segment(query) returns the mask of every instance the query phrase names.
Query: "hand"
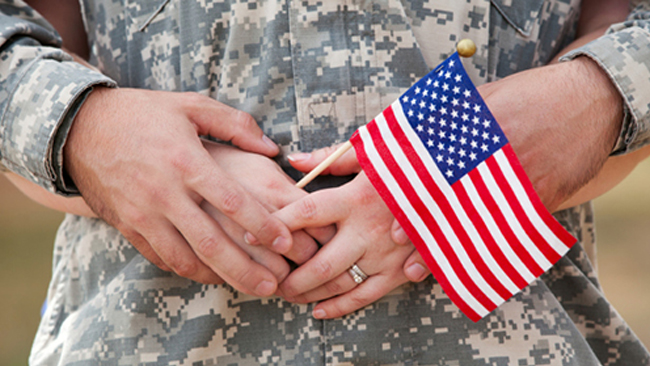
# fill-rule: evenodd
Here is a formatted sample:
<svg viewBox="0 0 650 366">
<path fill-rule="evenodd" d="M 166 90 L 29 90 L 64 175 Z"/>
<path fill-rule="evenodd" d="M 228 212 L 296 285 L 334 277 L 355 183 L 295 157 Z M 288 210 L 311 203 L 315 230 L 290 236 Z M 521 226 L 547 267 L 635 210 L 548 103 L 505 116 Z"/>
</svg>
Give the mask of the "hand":
<svg viewBox="0 0 650 366">
<path fill-rule="evenodd" d="M 620 129 L 622 110 L 620 97 L 613 85 L 594 62 L 584 57 L 570 62 L 525 71 L 496 82 L 479 87 L 480 92 L 509 139 L 536 191 L 548 209 L 553 211 L 591 180 L 602 167 L 608 157 Z M 404 268 L 410 280 L 419 281 L 425 278 L 428 272 L 419 254 L 414 253 L 413 257 L 406 261 Z M 342 174 L 359 168 L 349 156 L 330 168 L 331 173 Z M 308 169 L 327 153 L 322 151 L 306 156 L 299 156 L 294 160 L 304 169 Z M 408 238 L 395 222 L 392 232 L 394 242 L 401 244 L 408 243 Z"/>
<path fill-rule="evenodd" d="M 64 151 L 64 165 L 90 207 L 102 218 L 115 227 L 148 259 L 162 268 L 203 283 L 220 283 L 219 275 L 228 278 L 231 285 L 242 292 L 263 296 L 276 292 L 277 280 L 269 270 L 251 260 L 240 248 L 232 243 L 216 222 L 198 206 L 205 199 L 234 221 L 256 236 L 259 241 L 280 254 L 291 250 L 291 235 L 286 227 L 217 165 L 202 145 L 199 135 L 209 135 L 228 141 L 246 150 L 271 156 L 279 150 L 261 131 L 249 115 L 194 93 L 157 92 L 144 90 L 99 88 L 91 93 L 75 118 Z"/>
<path fill-rule="evenodd" d="M 246 152 L 230 146 L 204 141 L 204 146 L 224 172 L 229 174 L 270 212 L 274 212 L 283 207 L 306 196 L 306 192 L 296 187 L 294 181 L 282 171 L 276 163 L 263 155 Z M 236 244 L 254 260 L 270 270 L 280 282 L 289 274 L 290 268 L 284 257 L 262 246 L 255 246 L 245 242 L 244 238 L 246 230 L 222 213 L 208 202 L 204 201 L 200 206 L 217 221 L 223 230 L 230 238 Z M 293 231 L 293 248 L 283 255 L 297 264 L 305 263 L 318 250 L 318 246 L 312 237 L 303 230 Z M 328 242 L 335 234 L 335 227 L 329 227 L 312 229 L 309 233 L 322 242 Z"/>
<path fill-rule="evenodd" d="M 407 280 L 402 271 L 403 262 L 415 249 L 411 246 L 397 246 L 390 240 L 390 228 L 394 218 L 366 177 L 364 173 L 360 173 L 353 181 L 338 188 L 322 190 L 311 194 L 275 213 L 292 231 L 304 228 L 325 226 L 334 223 L 337 227 L 336 235 L 309 260 L 291 273 L 281 284 L 279 294 L 289 301 L 305 303 L 327 299 L 314 308 L 313 315 L 317 318 L 333 318 L 341 316 L 374 302 Z M 355 263 L 370 277 L 358 286 L 347 271 Z"/>
</svg>

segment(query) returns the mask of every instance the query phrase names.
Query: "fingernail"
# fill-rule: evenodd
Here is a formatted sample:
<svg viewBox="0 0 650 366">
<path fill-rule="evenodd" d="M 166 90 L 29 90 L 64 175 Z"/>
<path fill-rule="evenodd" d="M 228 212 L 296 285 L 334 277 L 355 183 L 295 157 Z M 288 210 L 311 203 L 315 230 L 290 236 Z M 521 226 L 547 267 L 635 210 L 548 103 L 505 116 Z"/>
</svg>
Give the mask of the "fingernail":
<svg viewBox="0 0 650 366">
<path fill-rule="evenodd" d="M 405 232 L 401 226 L 399 226 L 399 227 L 394 233 L 394 238 L 397 244 L 406 244 L 408 240 L 408 237 Z"/>
<path fill-rule="evenodd" d="M 272 248 L 275 252 L 280 254 L 284 253 L 289 250 L 290 246 L 290 245 L 289 241 L 284 237 L 280 236 L 274 240 L 272 244 Z"/>
<path fill-rule="evenodd" d="M 315 309 L 312 313 L 313 317 L 318 319 L 322 319 L 326 317 L 326 312 L 322 309 Z"/>
<path fill-rule="evenodd" d="M 246 233 L 244 236 L 244 240 L 246 244 L 251 245 L 258 245 L 259 243 L 258 239 L 252 234 L 250 232 L 246 232 Z"/>
<path fill-rule="evenodd" d="M 307 160 L 311 158 L 311 154 L 309 153 L 296 153 L 288 156 L 288 159 L 292 162 L 301 162 Z"/>
<path fill-rule="evenodd" d="M 278 145 L 267 136 L 265 135 L 263 135 L 262 139 L 268 146 L 274 148 L 272 149 L 277 149 L 278 147 Z"/>
<path fill-rule="evenodd" d="M 414 263 L 406 269 L 405 273 L 409 279 L 413 280 L 416 282 L 420 281 L 425 277 L 427 273 L 425 268 L 421 265 L 418 263 Z"/>
<path fill-rule="evenodd" d="M 256 288 L 255 291 L 258 296 L 262 296 L 264 297 L 273 295 L 276 290 L 276 287 L 274 283 L 266 280 L 259 283 Z"/>
</svg>

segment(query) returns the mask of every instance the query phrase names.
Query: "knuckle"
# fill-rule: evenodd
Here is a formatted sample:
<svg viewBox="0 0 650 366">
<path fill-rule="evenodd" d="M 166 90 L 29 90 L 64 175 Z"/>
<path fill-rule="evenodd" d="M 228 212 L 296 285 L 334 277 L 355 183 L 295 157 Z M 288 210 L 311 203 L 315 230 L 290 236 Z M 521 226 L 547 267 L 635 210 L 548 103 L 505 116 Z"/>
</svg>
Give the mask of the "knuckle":
<svg viewBox="0 0 650 366">
<path fill-rule="evenodd" d="M 205 257 L 210 258 L 217 258 L 221 257 L 221 252 L 223 251 L 223 247 L 220 244 L 220 240 L 213 236 L 206 236 L 199 240 L 195 245 L 194 250 L 199 254 Z"/>
<path fill-rule="evenodd" d="M 199 266 L 197 262 L 193 260 L 178 260 L 177 262 L 169 264 L 175 273 L 182 277 L 189 278 L 196 274 L 198 271 Z"/>
<path fill-rule="evenodd" d="M 196 159 L 190 151 L 185 148 L 179 148 L 171 153 L 170 162 L 172 167 L 184 175 L 189 175 L 198 171 L 197 169 L 193 169 L 194 163 Z"/>
<path fill-rule="evenodd" d="M 233 119 L 236 124 L 240 130 L 250 130 L 255 128 L 258 126 L 256 121 L 254 119 L 249 113 L 239 110 L 235 110 L 233 114 Z"/>
<path fill-rule="evenodd" d="M 325 260 L 319 260 L 315 262 L 315 267 L 314 269 L 316 278 L 321 282 L 328 280 L 332 277 L 333 272 L 333 268 L 330 262 Z"/>
<path fill-rule="evenodd" d="M 196 92 L 185 92 L 181 94 L 183 99 L 183 100 L 189 108 L 193 108 L 200 104 L 205 102 L 206 101 L 206 97 Z"/>
<path fill-rule="evenodd" d="M 299 208 L 298 206 L 299 211 L 298 211 L 302 218 L 309 220 L 316 218 L 318 210 L 315 202 L 311 196 L 307 196 L 300 201 Z"/>
<path fill-rule="evenodd" d="M 324 285 L 326 290 L 328 294 L 338 294 L 342 292 L 343 290 L 342 286 L 336 281 L 331 281 Z"/>
<path fill-rule="evenodd" d="M 241 208 L 244 202 L 244 198 L 243 193 L 236 189 L 232 188 L 225 188 L 220 191 L 220 205 L 219 209 L 228 216 L 237 213 Z"/>
<path fill-rule="evenodd" d="M 350 293 L 350 295 L 349 299 L 354 309 L 358 309 L 363 307 L 371 303 L 372 301 L 369 296 L 360 291 L 355 291 Z"/>
</svg>

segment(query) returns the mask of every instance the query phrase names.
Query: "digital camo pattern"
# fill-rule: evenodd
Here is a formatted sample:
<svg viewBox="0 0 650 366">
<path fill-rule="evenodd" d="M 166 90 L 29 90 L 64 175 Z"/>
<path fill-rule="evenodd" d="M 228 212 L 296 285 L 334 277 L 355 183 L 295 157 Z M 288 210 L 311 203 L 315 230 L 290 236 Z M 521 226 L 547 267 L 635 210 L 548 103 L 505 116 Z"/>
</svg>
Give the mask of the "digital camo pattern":
<svg viewBox="0 0 650 366">
<path fill-rule="evenodd" d="M 59 49 L 60 39 L 49 24 L 21 1 L 0 1 L 0 60 L 0 109 L 2 113 L 0 119 L 0 162 L 9 169 L 50 190 L 55 192 L 54 182 L 61 177 L 53 152 L 54 136 L 60 126 L 73 117 L 75 110 L 70 111 L 71 107 L 78 106 L 74 103 L 93 86 L 98 84 L 111 85 L 111 81 L 103 75 L 73 62 L 72 58 Z"/>
<path fill-rule="evenodd" d="M 650 50 L 646 42 L 649 36 L 650 4 L 645 2 L 634 9 L 626 22 L 612 26 L 609 30 L 607 35 L 570 53 L 566 58 L 570 59 L 582 55 L 588 56 L 600 64 L 617 86 L 623 96 L 629 118 L 625 118 L 619 138 L 614 148 L 615 153 L 624 153 L 632 151 L 648 144 L 650 137 Z M 615 53 L 610 51 L 614 49 L 620 51 Z"/>
<path fill-rule="evenodd" d="M 588 204 L 559 213 L 557 217 L 581 242 L 549 272 L 477 324 L 471 322 L 459 312 L 432 278 L 422 283 L 402 286 L 376 303 L 341 319 L 322 321 L 311 318 L 311 306 L 294 305 L 277 298 L 260 299 L 238 293 L 227 286 L 206 286 L 163 272 L 141 257 L 118 232 L 101 221 L 67 215 L 56 238 L 52 276 L 47 305 L 30 357 L 31 364 L 94 365 L 98 364 L 225 365 L 308 365 L 329 364 L 372 365 L 641 365 L 650 364 L 648 353 L 603 296 L 596 278 L 592 207 Z M 490 81 L 549 61 L 574 36 L 579 0 L 488 1 L 429 1 L 425 0 L 337 1 L 83 0 L 82 6 L 91 45 L 91 62 L 121 86 L 180 91 L 196 91 L 253 114 L 264 130 L 288 151 L 306 151 L 344 140 L 451 51 L 456 40 L 469 35 L 476 40 L 480 51 L 466 65 L 478 82 Z M 22 98 L 46 96 L 49 90 L 75 85 L 77 73 L 66 73 L 64 67 L 47 64 L 45 76 L 19 80 L 20 67 L 29 64 L 45 51 L 35 45 L 54 41 L 44 23 L 20 2 L 0 1 L 3 17 L 1 29 L 16 28 L 30 37 L 10 44 L 26 45 L 17 60 L 1 63 L 3 83 L 20 81 Z M 49 146 L 50 135 L 37 134 L 37 121 L 46 128 L 61 123 L 57 118 L 29 119 L 29 114 L 42 109 L 9 105 L 19 112 L 2 120 L 2 136 L 13 130 L 23 147 L 5 154 L 6 141 L 2 146 L 3 162 L 24 162 L 26 175 L 36 175 L 27 166 L 47 160 L 31 152 L 34 146 Z M 639 66 L 638 62 L 626 64 L 620 75 Z M 617 46 L 602 51 L 618 55 Z M 37 35 L 39 26 L 49 38 Z M 14 46 L 2 49 L 11 56 Z"/>
</svg>

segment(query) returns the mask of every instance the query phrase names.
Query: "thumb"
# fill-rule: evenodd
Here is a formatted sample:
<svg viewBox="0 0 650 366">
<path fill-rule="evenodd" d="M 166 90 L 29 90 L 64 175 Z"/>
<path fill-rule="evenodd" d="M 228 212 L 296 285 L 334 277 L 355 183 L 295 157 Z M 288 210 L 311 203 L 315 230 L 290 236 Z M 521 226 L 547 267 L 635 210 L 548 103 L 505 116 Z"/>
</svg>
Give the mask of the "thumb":
<svg viewBox="0 0 650 366">
<path fill-rule="evenodd" d="M 415 250 L 411 255 L 405 262 L 403 268 L 404 274 L 410 281 L 415 282 L 420 282 L 424 280 L 430 273 L 430 272 L 420 254 Z"/>
<path fill-rule="evenodd" d="M 316 150 L 310 153 L 298 153 L 289 155 L 288 159 L 291 165 L 298 170 L 305 173 L 310 171 L 335 152 L 342 144 L 335 145 Z M 342 176 L 360 172 L 361 168 L 356 157 L 354 149 L 350 149 L 344 154 L 331 164 L 328 168 L 324 170 L 322 174 L 328 174 Z"/>
<path fill-rule="evenodd" d="M 224 141 L 230 141 L 236 146 L 246 151 L 262 154 L 271 157 L 277 155 L 279 151 L 278 146 L 268 137 L 262 131 L 255 120 L 250 114 L 233 108 L 210 98 L 195 94 L 193 94 L 197 101 L 191 104 L 190 117 L 196 128 L 199 135 L 209 135 Z"/>
</svg>

